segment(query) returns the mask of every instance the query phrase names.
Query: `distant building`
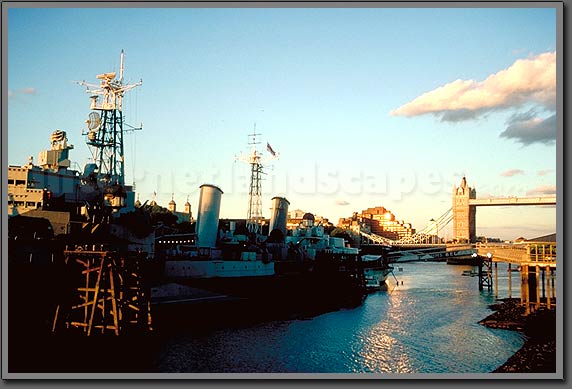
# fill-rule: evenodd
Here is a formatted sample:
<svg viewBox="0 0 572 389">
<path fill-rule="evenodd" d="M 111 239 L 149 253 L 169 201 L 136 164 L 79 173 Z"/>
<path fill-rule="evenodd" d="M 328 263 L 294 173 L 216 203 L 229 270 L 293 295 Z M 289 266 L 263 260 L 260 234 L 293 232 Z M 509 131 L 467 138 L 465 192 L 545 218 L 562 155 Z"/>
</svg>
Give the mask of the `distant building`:
<svg viewBox="0 0 572 389">
<path fill-rule="evenodd" d="M 192 222 L 194 221 L 191 210 L 191 205 L 187 199 L 186 203 L 184 205 L 184 211 L 182 212 L 176 210 L 177 208 L 175 200 L 174 202 L 173 194 L 171 200 L 168 204 L 167 209 L 169 212 L 177 217 L 177 223 L 188 222 Z M 149 207 L 161 206 L 155 201 L 156 194 L 154 191 L 152 199 L 149 203 Z M 138 197 L 134 207 L 138 208 L 142 206 L 142 205 Z"/>
<path fill-rule="evenodd" d="M 168 205 L 168 210 L 172 213 L 176 213 L 176 204 L 173 197 L 174 197 L 174 195 L 173 193 L 172 198 Z"/>
<path fill-rule="evenodd" d="M 415 232 L 410 223 L 407 223 L 401 220 L 396 220 L 395 215 L 384 207 L 379 206 L 364 210 L 360 213 L 354 212 L 353 216 L 349 218 L 341 218 L 338 223 L 338 227 L 352 230 L 357 232 L 360 226 L 368 229 L 374 234 L 393 240 L 398 240 L 412 236 Z"/>
<path fill-rule="evenodd" d="M 172 198 L 168 205 L 168 210 L 177 217 L 177 223 L 188 222 L 192 222 L 192 215 L 190 209 L 190 204 L 188 201 L 185 203 L 184 210 L 185 211 L 181 212 L 176 211 L 176 204 L 173 197 Z"/>
<path fill-rule="evenodd" d="M 287 229 L 290 230 L 294 229 L 304 222 L 306 216 L 307 220 L 311 215 L 313 218 L 313 222 L 316 226 L 320 224 L 325 227 L 333 227 L 333 224 L 326 218 L 321 216 L 317 216 L 307 212 L 298 209 L 298 210 L 289 211 L 287 221 Z"/>
<path fill-rule="evenodd" d="M 189 215 L 191 220 L 192 220 L 191 204 L 189 202 L 187 196 L 187 200 L 185 204 L 184 205 L 184 213 Z"/>
<path fill-rule="evenodd" d="M 171 213 L 177 217 L 177 223 L 188 222 L 193 222 L 193 219 L 191 211 L 191 206 L 187 199 L 186 203 L 185 203 L 183 212 L 177 211 L 176 203 L 174 200 L 174 194 L 173 194 L 170 202 L 168 203 L 167 210 Z M 150 204 L 152 206 L 158 205 L 155 200 L 155 192 L 153 198 Z"/>
<path fill-rule="evenodd" d="M 151 202 L 148 204 L 152 207 L 156 206 L 157 205 L 158 205 L 156 201 L 156 192 L 154 192 L 153 195 Z"/>
</svg>

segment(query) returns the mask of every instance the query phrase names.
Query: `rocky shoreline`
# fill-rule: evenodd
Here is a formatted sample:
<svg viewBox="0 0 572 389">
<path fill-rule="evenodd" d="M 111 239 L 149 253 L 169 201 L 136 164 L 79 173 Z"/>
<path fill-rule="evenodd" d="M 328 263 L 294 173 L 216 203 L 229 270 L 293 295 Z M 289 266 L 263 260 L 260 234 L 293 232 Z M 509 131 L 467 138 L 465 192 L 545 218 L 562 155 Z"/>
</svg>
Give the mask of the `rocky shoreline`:
<svg viewBox="0 0 572 389">
<path fill-rule="evenodd" d="M 525 317 L 525 308 L 520 305 L 520 299 L 505 299 L 500 303 L 489 306 L 495 312 L 478 323 L 491 328 L 498 328 L 519 331 L 523 333 L 527 338 L 523 346 L 502 365 L 493 371 L 493 373 L 556 373 L 556 315 L 555 308 L 549 309 L 543 307 Z"/>
</svg>

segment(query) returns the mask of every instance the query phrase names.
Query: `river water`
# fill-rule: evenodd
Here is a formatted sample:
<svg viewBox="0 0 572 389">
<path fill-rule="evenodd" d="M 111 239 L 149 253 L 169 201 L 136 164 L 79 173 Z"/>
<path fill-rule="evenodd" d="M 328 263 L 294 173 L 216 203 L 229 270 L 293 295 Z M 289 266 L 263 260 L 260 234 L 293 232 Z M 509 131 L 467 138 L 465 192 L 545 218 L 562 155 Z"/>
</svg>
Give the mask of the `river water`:
<svg viewBox="0 0 572 389">
<path fill-rule="evenodd" d="M 525 339 L 520 333 L 501 329 L 492 329 L 479 325 L 478 321 L 493 313 L 487 306 L 496 302 L 494 292 L 478 291 L 478 277 L 461 276 L 463 270 L 477 269 L 469 266 L 448 265 L 441 262 L 396 263 L 394 272 L 399 284 L 391 275 L 388 279 L 388 290 L 369 294 L 362 306 L 351 309 L 345 309 L 302 320 L 273 321 L 243 328 L 219 329 L 198 333 L 182 331 L 167 337 L 157 352 L 153 368 L 156 372 L 197 373 L 476 373 L 488 373 L 502 364 L 521 347 Z M 498 264 L 498 298 L 508 297 L 508 279 L 506 265 Z M 512 297 L 519 297 L 520 279 L 517 273 L 512 273 Z"/>
</svg>

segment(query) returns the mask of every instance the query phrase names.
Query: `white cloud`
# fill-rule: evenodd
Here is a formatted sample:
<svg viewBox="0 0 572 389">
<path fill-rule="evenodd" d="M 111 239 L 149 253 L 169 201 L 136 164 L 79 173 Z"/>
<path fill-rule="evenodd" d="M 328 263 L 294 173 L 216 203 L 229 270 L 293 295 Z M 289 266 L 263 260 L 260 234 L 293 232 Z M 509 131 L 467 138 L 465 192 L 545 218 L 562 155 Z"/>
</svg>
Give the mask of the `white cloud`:
<svg viewBox="0 0 572 389">
<path fill-rule="evenodd" d="M 546 169 L 544 170 L 540 170 L 536 173 L 540 176 L 544 176 L 554 172 L 554 169 Z"/>
<path fill-rule="evenodd" d="M 521 174 L 524 174 L 524 171 L 520 169 L 511 169 L 499 174 L 503 177 L 510 177 Z"/>
<path fill-rule="evenodd" d="M 459 79 L 425 93 L 411 101 L 392 111 L 390 115 L 411 117 L 426 114 L 433 114 L 445 121 L 458 121 L 472 119 L 494 110 L 520 107 L 525 104 L 535 103 L 554 111 L 556 102 L 556 52 L 547 52 L 525 59 L 516 60 L 510 67 L 491 75 L 483 81 Z"/>
<path fill-rule="evenodd" d="M 24 88 L 19 90 L 19 92 L 23 94 L 36 94 L 37 90 L 34 88 Z"/>
<path fill-rule="evenodd" d="M 335 203 L 336 205 L 345 206 L 349 205 L 350 203 L 348 201 L 344 200 L 336 200 Z"/>
<path fill-rule="evenodd" d="M 8 98 L 14 98 L 21 95 L 34 95 L 38 92 L 36 88 L 28 87 L 29 88 L 24 88 L 16 90 L 8 90 Z"/>
<path fill-rule="evenodd" d="M 546 185 L 548 186 L 540 186 L 530 190 L 526 192 L 527 197 L 528 196 L 534 196 L 551 195 L 555 195 L 556 193 L 556 186 Z"/>
</svg>

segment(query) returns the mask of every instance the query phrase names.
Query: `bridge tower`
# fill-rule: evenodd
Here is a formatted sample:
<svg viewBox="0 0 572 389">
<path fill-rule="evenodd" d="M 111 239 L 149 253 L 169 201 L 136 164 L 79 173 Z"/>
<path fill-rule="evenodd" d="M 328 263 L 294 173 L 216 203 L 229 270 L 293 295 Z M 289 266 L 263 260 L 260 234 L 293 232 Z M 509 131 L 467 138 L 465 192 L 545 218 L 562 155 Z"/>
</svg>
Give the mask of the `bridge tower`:
<svg viewBox="0 0 572 389">
<path fill-rule="evenodd" d="M 468 187 L 468 185 L 464 176 L 459 187 L 453 186 L 453 202 L 452 206 L 453 212 L 453 239 L 454 239 L 460 242 L 470 242 L 472 243 L 476 241 L 476 206 L 468 204 L 470 199 L 476 199 L 476 189 Z"/>
</svg>

